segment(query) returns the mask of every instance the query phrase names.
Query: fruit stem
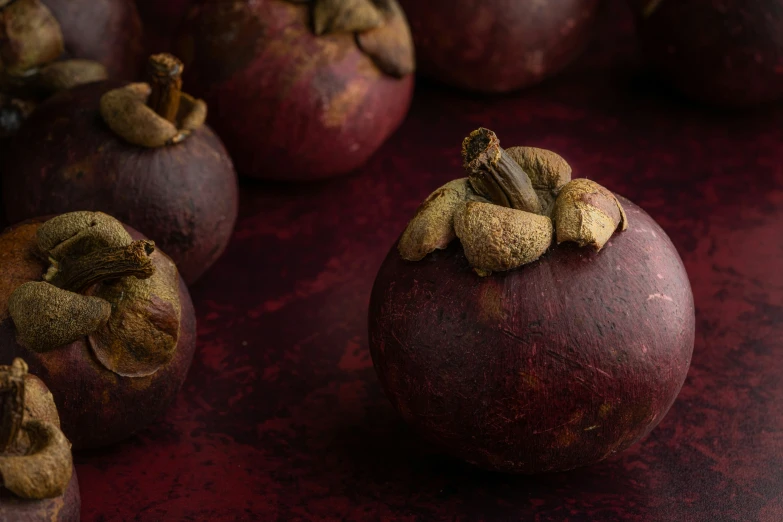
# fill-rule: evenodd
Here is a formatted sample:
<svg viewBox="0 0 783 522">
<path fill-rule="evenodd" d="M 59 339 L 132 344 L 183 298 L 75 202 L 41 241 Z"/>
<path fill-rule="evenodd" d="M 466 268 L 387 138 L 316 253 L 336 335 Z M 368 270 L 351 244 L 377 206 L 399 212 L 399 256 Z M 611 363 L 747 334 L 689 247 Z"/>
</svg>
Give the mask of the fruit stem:
<svg viewBox="0 0 783 522">
<path fill-rule="evenodd" d="M 526 172 L 500 146 L 499 140 L 494 132 L 484 128 L 480 128 L 472 133 L 463 142 L 462 155 L 471 186 L 480 195 L 488 199 L 495 204 L 537 214 L 541 214 L 543 210 L 539 199 Z"/>
<path fill-rule="evenodd" d="M 25 382 L 24 377 L 27 372 L 27 366 L 22 360 L 17 358 L 13 362 L 11 366 L 0 367 L 0 454 L 6 453 L 16 441 L 22 425 L 24 416 L 24 400 Z"/>
<path fill-rule="evenodd" d="M 150 256 L 154 250 L 154 242 L 147 240 L 138 240 L 125 247 L 113 247 L 101 249 L 85 255 L 62 258 L 46 276 L 48 282 L 65 290 L 76 292 L 81 292 L 93 285 L 105 280 L 131 276 L 141 279 L 147 279 L 154 274 L 155 269 Z"/>
<path fill-rule="evenodd" d="M 175 125 L 179 109 L 182 84 L 181 76 L 184 69 L 183 63 L 173 55 L 166 53 L 162 53 L 151 56 L 148 62 L 148 73 L 150 78 L 151 92 L 147 105 L 159 115 Z"/>
</svg>

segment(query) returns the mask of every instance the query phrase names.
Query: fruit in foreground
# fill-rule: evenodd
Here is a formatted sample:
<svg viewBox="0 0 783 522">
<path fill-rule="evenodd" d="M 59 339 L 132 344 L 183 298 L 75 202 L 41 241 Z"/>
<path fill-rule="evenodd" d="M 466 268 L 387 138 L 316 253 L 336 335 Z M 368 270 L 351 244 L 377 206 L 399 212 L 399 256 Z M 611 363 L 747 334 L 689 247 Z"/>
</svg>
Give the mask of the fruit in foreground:
<svg viewBox="0 0 783 522">
<path fill-rule="evenodd" d="M 404 419 L 448 452 L 485 469 L 525 473 L 565 470 L 594 463 L 623 450 L 645 436 L 662 420 L 678 394 L 688 370 L 694 343 L 694 306 L 688 278 L 678 254 L 663 230 L 639 207 L 587 179 L 571 179 L 571 169 L 561 157 L 549 151 L 527 147 L 501 148 L 495 134 L 482 128 L 465 140 L 463 153 L 469 177 L 445 184 L 425 201 L 381 267 L 373 289 L 369 314 L 370 349 L 376 370 L 389 399 Z"/>
<path fill-rule="evenodd" d="M 9 363 L 16 357 L 23 357 L 34 373 L 47 383 L 59 411 L 63 431 L 77 449 L 107 445 L 128 437 L 154 420 L 170 405 L 184 380 L 195 349 L 195 317 L 189 295 L 172 261 L 149 241 L 108 215 L 91 212 L 73 212 L 42 221 L 25 222 L 10 228 L 0 236 L 0 248 L 4 253 L 0 268 L 6 276 L 0 286 L 0 361 Z"/>
<path fill-rule="evenodd" d="M 22 359 L 15 359 L 10 366 L 0 366 L 0 486 L 0 519 L 7 522 L 72 522 L 79 519 L 80 505 L 79 489 L 71 455 L 71 445 L 60 430 L 60 423 L 56 407 L 51 394 L 41 380 L 28 373 L 28 367 Z"/>
</svg>

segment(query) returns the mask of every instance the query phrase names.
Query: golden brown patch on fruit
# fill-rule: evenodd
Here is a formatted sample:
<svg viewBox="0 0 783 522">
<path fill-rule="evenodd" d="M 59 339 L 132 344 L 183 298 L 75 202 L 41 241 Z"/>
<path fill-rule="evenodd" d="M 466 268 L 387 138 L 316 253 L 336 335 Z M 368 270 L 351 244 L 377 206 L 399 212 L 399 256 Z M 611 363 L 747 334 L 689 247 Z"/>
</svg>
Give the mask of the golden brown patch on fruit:
<svg viewBox="0 0 783 522">
<path fill-rule="evenodd" d="M 479 298 L 479 319 L 483 322 L 489 324 L 496 324 L 505 320 L 506 314 L 503 304 L 503 287 L 494 280 L 492 284 L 483 286 Z"/>
<path fill-rule="evenodd" d="M 344 125 L 346 121 L 363 103 L 370 86 L 364 78 L 358 78 L 349 83 L 342 92 L 327 100 L 321 118 L 326 128 L 340 128 Z"/>
</svg>

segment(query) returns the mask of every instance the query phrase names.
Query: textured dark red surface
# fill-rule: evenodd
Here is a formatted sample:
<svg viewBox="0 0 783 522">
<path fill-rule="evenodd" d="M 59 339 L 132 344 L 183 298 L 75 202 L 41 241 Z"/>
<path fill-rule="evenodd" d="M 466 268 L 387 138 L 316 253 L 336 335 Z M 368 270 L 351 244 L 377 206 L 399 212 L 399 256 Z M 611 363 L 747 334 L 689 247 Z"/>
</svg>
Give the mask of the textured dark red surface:
<svg viewBox="0 0 783 522">
<path fill-rule="evenodd" d="M 222 260 L 192 289 L 199 320 L 199 345 L 190 375 L 176 403 L 165 418 L 130 441 L 102 451 L 77 456 L 84 520 L 363 520 L 707 521 L 782 520 L 783 516 L 783 172 L 783 109 L 772 107 L 752 113 L 717 113 L 665 95 L 637 78 L 628 55 L 612 59 L 605 52 L 629 47 L 605 35 L 585 58 L 563 76 L 522 94 L 486 99 L 420 84 L 412 112 L 403 126 L 362 171 L 349 178 L 300 186 L 247 183 L 243 186 L 241 216 L 231 245 Z M 492 128 L 508 142 L 554 148 L 572 164 L 576 175 L 590 177 L 635 201 L 657 219 L 681 252 L 693 286 L 697 310 L 697 335 L 692 367 L 677 402 L 651 435 L 624 453 L 592 467 L 566 473 L 528 478 L 480 472 L 440 454 L 408 430 L 381 392 L 367 350 L 366 314 L 372 282 L 384 256 L 421 200 L 441 183 L 460 174 L 459 146 L 464 135 L 481 124 Z"/>
</svg>

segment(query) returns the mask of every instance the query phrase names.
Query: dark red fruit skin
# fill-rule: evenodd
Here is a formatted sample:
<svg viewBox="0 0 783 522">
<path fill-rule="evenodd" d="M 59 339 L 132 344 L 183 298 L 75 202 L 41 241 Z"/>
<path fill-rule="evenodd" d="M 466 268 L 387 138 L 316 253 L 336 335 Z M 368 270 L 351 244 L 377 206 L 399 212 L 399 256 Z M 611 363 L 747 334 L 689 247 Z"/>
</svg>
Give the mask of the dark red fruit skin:
<svg viewBox="0 0 783 522">
<path fill-rule="evenodd" d="M 457 2 L 450 0 L 400 0 L 406 12 L 415 39 L 418 69 L 427 76 L 462 89 L 491 93 L 507 92 L 535 84 L 561 70 L 586 47 L 598 6 L 597 0 L 546 0 L 542 2 L 525 2 L 517 0 L 464 0 Z"/>
<path fill-rule="evenodd" d="M 662 0 L 650 16 L 639 18 L 638 27 L 641 49 L 650 66 L 671 85 L 692 98 L 718 105 L 741 106 L 770 102 L 783 98 L 783 0 Z M 632 4 L 639 12 L 649 1 L 633 0 Z"/>
<path fill-rule="evenodd" d="M 60 24 L 65 42 L 65 57 L 95 60 L 107 67 L 110 77 L 121 79 L 132 80 L 136 78 L 144 61 L 143 33 L 141 21 L 134 0 L 43 0 L 44 4 L 50 9 Z"/>
<path fill-rule="evenodd" d="M 195 312 L 185 282 L 180 278 L 179 295 L 181 310 L 180 332 L 173 360 L 150 376 L 133 378 L 120 376 L 108 370 L 98 362 L 84 339 L 42 354 L 31 352 L 17 343 L 15 329 L 7 308 L 7 301 L 0 302 L 0 364 L 9 364 L 16 357 L 21 357 L 28 363 L 29 371 L 44 381 L 52 393 L 60 416 L 61 428 L 76 450 L 107 446 L 127 438 L 159 417 L 172 403 L 183 383 L 192 360 L 196 344 L 196 325 Z M 7 275 L 0 292 L 9 295 L 13 288 L 28 280 L 40 280 L 46 266 L 28 255 L 22 268 L 14 260 L 19 258 L 18 254 L 7 254 L 0 264 L 0 270 Z M 134 240 L 146 238 L 142 234 L 126 226 Z M 37 227 L 32 227 L 29 234 L 31 242 Z M 6 232 L 17 229 L 22 224 L 9 228 Z M 31 222 L 42 222 L 46 219 L 36 219 Z"/>
<path fill-rule="evenodd" d="M 615 235 L 601 252 L 568 244 L 557 246 L 536 262 L 516 270 L 480 279 L 469 267 L 458 241 L 418 262 L 403 261 L 395 246 L 383 263 L 373 289 L 369 313 L 370 351 L 379 378 L 392 404 L 405 420 L 451 453 L 482 468 L 499 471 L 533 473 L 565 470 L 595 463 L 630 446 L 649 433 L 669 410 L 685 379 L 693 352 L 695 324 L 693 298 L 686 271 L 668 236 L 643 210 L 622 198 L 629 220 L 629 230 Z"/>
<path fill-rule="evenodd" d="M 4 522 L 79 522 L 81 503 L 77 475 L 74 469 L 71 479 L 64 494 L 60 497 L 42 500 L 27 500 L 17 497 L 4 488 L 0 488 L 0 519 Z"/>
<path fill-rule="evenodd" d="M 174 260 L 183 278 L 190 284 L 197 280 L 223 252 L 230 238 L 237 217 L 238 197 L 236 173 L 221 140 L 205 125 L 179 144 L 156 149 L 148 149 L 131 145 L 120 138 L 105 124 L 98 111 L 101 94 L 122 84 L 111 81 L 81 86 L 56 95 L 41 105 L 25 123 L 13 139 L 3 179 L 3 198 L 9 222 L 14 223 L 37 216 L 84 210 L 103 211 L 143 232 Z"/>
<path fill-rule="evenodd" d="M 225 142 L 240 173 L 247 176 L 283 180 L 307 180 L 344 174 L 361 166 L 398 127 L 406 115 L 412 95 L 413 76 L 397 79 L 383 73 L 358 49 L 353 34 L 338 34 L 316 37 L 310 29 L 309 7 L 278 0 L 227 2 L 209 0 L 197 4 L 190 10 L 174 51 L 185 61 L 185 80 L 189 90 L 206 100 L 210 108 L 209 121 Z"/>
</svg>

